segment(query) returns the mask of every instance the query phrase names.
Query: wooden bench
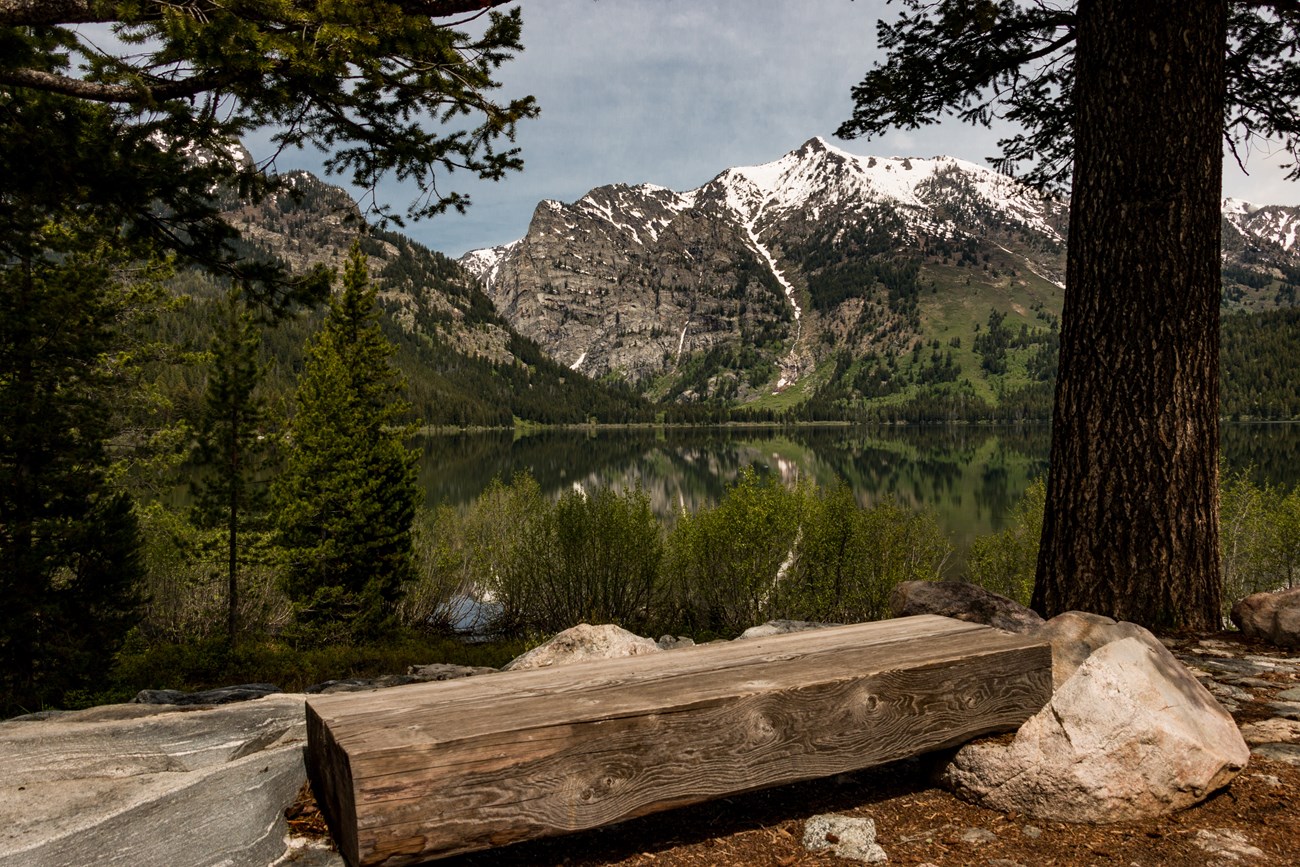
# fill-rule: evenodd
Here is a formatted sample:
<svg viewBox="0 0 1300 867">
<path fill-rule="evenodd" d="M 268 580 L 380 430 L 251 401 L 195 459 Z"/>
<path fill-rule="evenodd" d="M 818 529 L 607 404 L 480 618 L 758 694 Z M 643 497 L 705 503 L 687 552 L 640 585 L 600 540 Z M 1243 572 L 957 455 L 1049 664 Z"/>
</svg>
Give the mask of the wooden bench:
<svg viewBox="0 0 1300 867">
<path fill-rule="evenodd" d="M 404 865 L 528 839 L 599 827 L 649 813 L 746 791 L 847 772 L 959 744 L 978 735 L 1015 728 L 1045 705 L 1051 693 L 1051 654 L 1045 642 L 951 619 L 927 615 L 614 659 L 307 700 L 307 764 L 314 791 L 345 860 L 351 865 Z"/>
</svg>

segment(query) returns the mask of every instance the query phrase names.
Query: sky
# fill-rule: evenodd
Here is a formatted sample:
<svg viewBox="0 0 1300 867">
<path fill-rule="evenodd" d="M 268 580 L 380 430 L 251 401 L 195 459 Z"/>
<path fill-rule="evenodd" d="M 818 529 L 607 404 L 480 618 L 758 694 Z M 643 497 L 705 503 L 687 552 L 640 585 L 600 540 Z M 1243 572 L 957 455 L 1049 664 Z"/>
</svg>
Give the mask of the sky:
<svg viewBox="0 0 1300 867">
<path fill-rule="evenodd" d="M 997 151 L 998 132 L 950 121 L 916 131 L 898 131 L 870 141 L 834 139 L 834 131 L 852 112 L 850 90 L 877 59 L 874 22 L 899 10 L 877 0 L 523 0 L 523 53 L 500 70 L 503 98 L 533 94 L 541 107 L 541 117 L 520 124 L 517 143 L 522 149 L 526 168 L 493 184 L 462 173 L 440 177 L 439 184 L 469 194 L 474 202 L 466 214 L 449 213 L 407 225 L 406 233 L 427 246 L 453 256 L 523 237 L 536 205 L 544 198 L 572 202 L 594 187 L 612 183 L 653 183 L 681 191 L 698 187 L 729 167 L 770 162 L 817 135 L 854 154 L 886 156 L 954 156 L 984 165 Z M 1285 181 L 1281 156 L 1263 148 L 1250 155 L 1245 176 L 1230 157 L 1224 166 L 1224 194 L 1260 204 L 1300 204 L 1300 183 Z M 379 187 L 378 198 L 402 211 L 420 192 L 389 180 Z M 320 173 L 321 154 L 305 151 L 280 155 L 278 169 L 304 168 Z M 256 158 L 270 154 L 265 142 L 252 137 L 245 142 Z"/>
</svg>

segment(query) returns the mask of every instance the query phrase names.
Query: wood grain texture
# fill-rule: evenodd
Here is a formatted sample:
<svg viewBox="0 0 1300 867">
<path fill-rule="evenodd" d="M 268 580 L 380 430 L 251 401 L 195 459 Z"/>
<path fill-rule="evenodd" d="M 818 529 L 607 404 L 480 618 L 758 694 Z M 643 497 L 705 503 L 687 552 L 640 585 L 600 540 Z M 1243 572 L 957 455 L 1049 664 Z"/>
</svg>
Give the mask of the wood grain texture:
<svg viewBox="0 0 1300 867">
<path fill-rule="evenodd" d="M 308 700 L 308 769 L 341 851 L 351 865 L 409 864 L 522 840 L 603 826 L 644 814 L 735 793 L 846 772 L 955 745 L 981 734 L 1014 728 L 1042 707 L 1051 695 L 1051 651 L 1045 643 L 942 617 L 920 616 L 656 654 L 392 689 L 382 693 L 329 696 Z"/>
</svg>

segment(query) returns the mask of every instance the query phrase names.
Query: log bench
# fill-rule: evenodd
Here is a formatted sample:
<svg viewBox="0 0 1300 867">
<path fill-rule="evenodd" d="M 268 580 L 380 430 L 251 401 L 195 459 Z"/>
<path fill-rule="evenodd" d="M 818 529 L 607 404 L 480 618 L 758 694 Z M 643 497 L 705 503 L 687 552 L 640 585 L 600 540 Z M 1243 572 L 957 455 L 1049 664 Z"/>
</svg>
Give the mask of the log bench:
<svg viewBox="0 0 1300 867">
<path fill-rule="evenodd" d="M 349 865 L 405 865 L 528 839 L 594 828 L 656 811 L 752 790 L 847 772 L 959 744 L 981 734 L 1014 729 L 1044 706 L 1051 694 L 1051 648 L 1041 641 L 943 617 L 924 615 L 637 656 L 393 688 L 380 692 L 311 697 L 307 702 L 307 767 L 316 796 L 342 854 Z"/>
</svg>

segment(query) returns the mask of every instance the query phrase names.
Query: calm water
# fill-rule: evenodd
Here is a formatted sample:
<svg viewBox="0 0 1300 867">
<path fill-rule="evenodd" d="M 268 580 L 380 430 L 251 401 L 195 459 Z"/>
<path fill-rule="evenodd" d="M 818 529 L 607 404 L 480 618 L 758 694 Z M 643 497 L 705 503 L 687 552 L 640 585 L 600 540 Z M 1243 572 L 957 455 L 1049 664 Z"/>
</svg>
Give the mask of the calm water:
<svg viewBox="0 0 1300 867">
<path fill-rule="evenodd" d="M 472 500 L 495 476 L 508 480 L 515 472 L 530 471 L 546 493 L 610 486 L 620 490 L 642 484 L 659 514 L 670 521 L 675 513 L 714 504 L 743 467 L 752 466 L 790 481 L 808 478 L 826 487 L 847 480 L 864 506 L 891 497 L 909 505 L 933 508 L 956 547 L 959 561 L 975 536 L 999 530 L 1030 481 L 1046 473 L 1050 430 L 1045 426 L 955 426 L 903 428 L 753 428 L 578 431 L 546 431 L 518 438 L 509 432 L 424 437 L 422 476 L 430 504 L 462 505 Z M 1300 424 L 1226 425 L 1223 431 L 1224 458 L 1232 469 L 1250 469 L 1256 481 L 1292 486 L 1300 482 Z"/>
</svg>

